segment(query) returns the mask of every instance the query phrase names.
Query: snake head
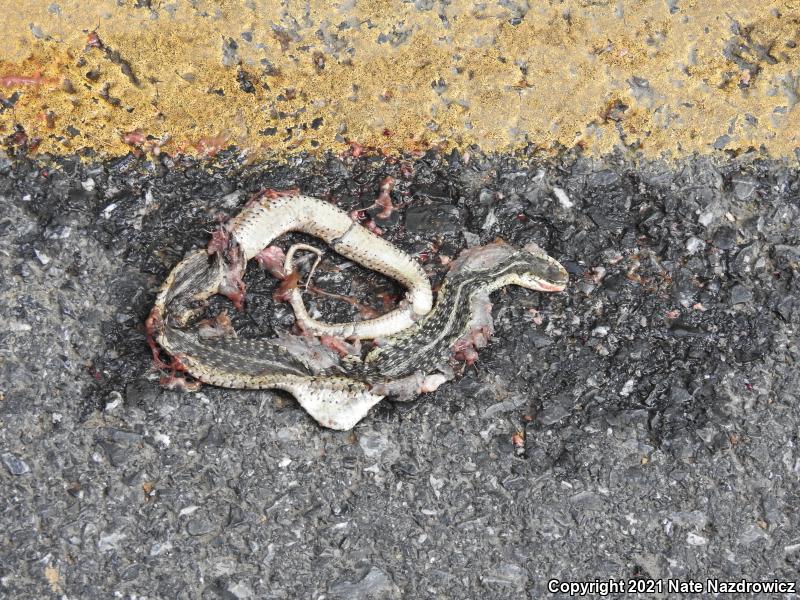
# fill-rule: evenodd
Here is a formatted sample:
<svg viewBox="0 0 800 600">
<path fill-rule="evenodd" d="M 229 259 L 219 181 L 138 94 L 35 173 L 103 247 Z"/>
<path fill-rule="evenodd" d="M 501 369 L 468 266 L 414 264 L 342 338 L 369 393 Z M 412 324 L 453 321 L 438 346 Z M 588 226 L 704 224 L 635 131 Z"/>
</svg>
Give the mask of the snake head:
<svg viewBox="0 0 800 600">
<path fill-rule="evenodd" d="M 521 249 L 517 249 L 507 243 L 495 242 L 484 246 L 477 246 L 463 251 L 450 267 L 451 273 L 465 275 L 469 273 L 498 273 L 497 278 L 489 288 L 496 289 L 504 285 L 513 284 L 537 291 L 552 292 L 562 291 L 568 282 L 568 273 L 560 263 L 548 255 L 538 245 L 531 243 Z"/>
<path fill-rule="evenodd" d="M 518 285 L 533 290 L 547 292 L 559 292 L 565 289 L 568 282 L 568 274 L 565 268 L 556 260 L 548 255 L 537 244 L 529 243 L 519 253 L 526 257 L 529 266 L 518 273 L 519 277 Z"/>
</svg>

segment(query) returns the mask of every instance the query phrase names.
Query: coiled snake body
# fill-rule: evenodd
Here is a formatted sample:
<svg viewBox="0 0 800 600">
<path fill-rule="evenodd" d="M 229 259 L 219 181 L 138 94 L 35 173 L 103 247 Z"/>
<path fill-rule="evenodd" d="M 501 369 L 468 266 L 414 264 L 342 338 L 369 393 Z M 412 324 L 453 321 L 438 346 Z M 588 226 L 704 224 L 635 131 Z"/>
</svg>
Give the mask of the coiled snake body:
<svg viewBox="0 0 800 600">
<path fill-rule="evenodd" d="M 347 214 L 327 202 L 295 194 L 273 195 L 259 198 L 225 226 L 221 246 L 191 253 L 173 269 L 158 294 L 148 322 L 148 333 L 184 370 L 203 383 L 232 388 L 270 388 L 288 391 L 321 425 L 336 429 L 350 429 L 385 395 L 406 400 L 421 392 L 432 391 L 454 376 L 451 364 L 454 354 L 471 361 L 476 349 L 485 346 L 492 331 L 490 292 L 512 283 L 534 290 L 552 292 L 564 289 L 568 275 L 561 265 L 533 244 L 519 250 L 501 242 L 465 250 L 452 264 L 433 306 L 430 284 L 419 264 L 393 245 L 353 222 Z M 276 237 L 288 231 L 301 231 L 324 239 L 337 252 L 358 263 L 397 279 L 410 290 L 402 306 L 376 319 L 332 325 L 311 319 L 305 312 L 298 287 L 291 290 L 289 298 L 302 325 L 313 333 L 353 338 L 380 338 L 379 343 L 362 359 L 356 355 L 342 359 L 311 337 L 286 335 L 271 340 L 227 337 L 205 341 L 188 323 L 199 311 L 198 305 L 215 293 L 230 293 L 240 282 L 247 260 L 259 255 Z"/>
</svg>

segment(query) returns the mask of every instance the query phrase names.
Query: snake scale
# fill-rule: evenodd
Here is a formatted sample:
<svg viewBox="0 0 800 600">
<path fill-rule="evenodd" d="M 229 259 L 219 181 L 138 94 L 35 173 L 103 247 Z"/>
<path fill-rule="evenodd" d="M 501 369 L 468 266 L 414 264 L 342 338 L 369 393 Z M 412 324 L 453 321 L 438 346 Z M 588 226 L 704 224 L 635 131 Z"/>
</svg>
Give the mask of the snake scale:
<svg viewBox="0 0 800 600">
<path fill-rule="evenodd" d="M 537 291 L 554 292 L 564 290 L 569 276 L 559 263 L 533 244 L 518 249 L 501 242 L 464 250 L 451 265 L 433 305 L 430 284 L 420 265 L 397 247 L 363 227 L 331 203 L 292 192 L 272 193 L 254 198 L 242 212 L 217 231 L 207 249 L 192 252 L 173 269 L 159 291 L 146 325 L 156 358 L 156 344 L 173 357 L 173 367 L 187 372 L 202 383 L 231 388 L 278 389 L 290 393 L 321 426 L 344 430 L 352 428 L 378 402 L 388 395 L 403 401 L 433 390 L 454 376 L 455 358 L 472 363 L 477 348 L 484 347 L 493 331 L 489 294 L 506 285 L 517 285 Z M 300 287 L 290 287 L 288 299 L 303 330 L 317 335 L 376 340 L 376 344 L 363 358 L 357 354 L 340 357 L 314 337 L 283 334 L 274 339 L 240 339 L 231 334 L 207 340 L 193 323 L 208 298 L 220 292 L 240 305 L 245 288 L 241 279 L 248 260 L 268 254 L 276 237 L 292 230 L 322 238 L 339 254 L 397 280 L 407 288 L 406 298 L 396 309 L 377 318 L 349 323 L 331 324 L 311 319 L 303 306 Z M 284 277 L 292 274 L 291 249 L 286 258 Z"/>
</svg>

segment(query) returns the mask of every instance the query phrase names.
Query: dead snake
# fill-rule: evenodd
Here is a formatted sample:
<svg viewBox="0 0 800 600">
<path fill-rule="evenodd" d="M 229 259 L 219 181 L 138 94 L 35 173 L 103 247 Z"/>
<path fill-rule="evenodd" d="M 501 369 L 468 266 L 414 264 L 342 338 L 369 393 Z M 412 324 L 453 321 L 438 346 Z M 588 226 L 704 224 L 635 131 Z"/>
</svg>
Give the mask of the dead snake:
<svg viewBox="0 0 800 600">
<path fill-rule="evenodd" d="M 180 368 L 204 383 L 230 388 L 279 389 L 291 393 L 319 424 L 336 429 L 350 429 L 385 395 L 404 400 L 435 389 L 455 375 L 450 365 L 455 354 L 471 362 L 476 348 L 484 347 L 493 331 L 489 293 L 511 284 L 539 291 L 554 292 L 563 290 L 569 277 L 563 267 L 534 244 L 519 250 L 501 242 L 465 250 L 452 264 L 431 311 L 431 287 L 419 264 L 393 245 L 352 221 L 347 213 L 326 202 L 305 196 L 272 194 L 258 199 L 225 226 L 221 240 L 210 254 L 205 249 L 191 253 L 173 269 L 161 287 L 148 320 L 148 332 L 161 348 L 171 355 Z M 291 303 L 307 328 L 318 334 L 381 339 L 363 359 L 353 355 L 341 360 L 313 338 L 283 334 L 276 339 L 241 339 L 233 337 L 205 341 L 188 323 L 201 309 L 202 302 L 215 293 L 231 295 L 240 283 L 247 260 L 257 255 L 277 237 L 288 231 L 301 231 L 322 238 L 343 256 L 398 280 L 410 289 L 404 305 L 376 319 L 342 324 L 329 324 L 309 319 L 297 289 L 292 291 Z"/>
</svg>

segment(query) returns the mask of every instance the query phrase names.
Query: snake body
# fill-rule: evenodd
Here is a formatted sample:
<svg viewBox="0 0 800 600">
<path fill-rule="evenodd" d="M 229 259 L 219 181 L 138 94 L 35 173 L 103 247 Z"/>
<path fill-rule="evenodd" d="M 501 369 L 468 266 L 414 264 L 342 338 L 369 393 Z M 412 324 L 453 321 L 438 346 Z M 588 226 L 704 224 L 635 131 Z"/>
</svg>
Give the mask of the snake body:
<svg viewBox="0 0 800 600">
<path fill-rule="evenodd" d="M 291 290 L 289 300 L 297 313 L 302 311 L 304 328 L 317 335 L 329 335 L 352 338 L 367 339 L 400 331 L 412 325 L 416 319 L 430 311 L 432 304 L 432 293 L 428 279 L 420 265 L 397 247 L 353 221 L 348 214 L 332 204 L 313 197 L 292 194 L 279 196 L 267 196 L 249 206 L 225 226 L 242 251 L 245 261 L 252 258 L 279 236 L 290 231 L 299 231 L 323 239 L 339 254 L 368 268 L 376 270 L 396 280 L 409 289 L 405 305 L 376 318 L 347 324 L 328 324 L 313 320 L 304 312 L 298 290 Z"/>
<path fill-rule="evenodd" d="M 292 394 L 321 425 L 336 429 L 350 429 L 385 395 L 405 399 L 433 389 L 454 376 L 450 364 L 456 351 L 483 347 L 492 331 L 489 294 L 500 287 L 513 284 L 540 291 L 562 291 L 568 276 L 562 266 L 534 245 L 519 250 L 501 242 L 464 251 L 452 265 L 438 294 L 436 305 L 428 312 L 430 286 L 419 265 L 397 248 L 353 222 L 340 210 L 325 202 L 304 196 L 287 196 L 249 206 L 226 226 L 235 247 L 245 261 L 230 260 L 230 253 L 193 252 L 175 267 L 159 291 L 148 325 L 157 344 L 176 359 L 184 370 L 204 383 L 230 388 L 279 389 Z M 407 305 L 374 320 L 340 325 L 314 322 L 314 327 L 323 331 L 349 332 L 355 337 L 380 337 L 380 343 L 362 359 L 354 355 L 341 359 L 313 338 L 284 335 L 271 340 L 228 337 L 213 341 L 205 340 L 186 324 L 197 312 L 196 303 L 217 292 L 231 270 L 239 270 L 277 236 L 292 229 L 324 238 L 335 250 L 353 260 L 397 279 L 409 288 Z"/>
</svg>

